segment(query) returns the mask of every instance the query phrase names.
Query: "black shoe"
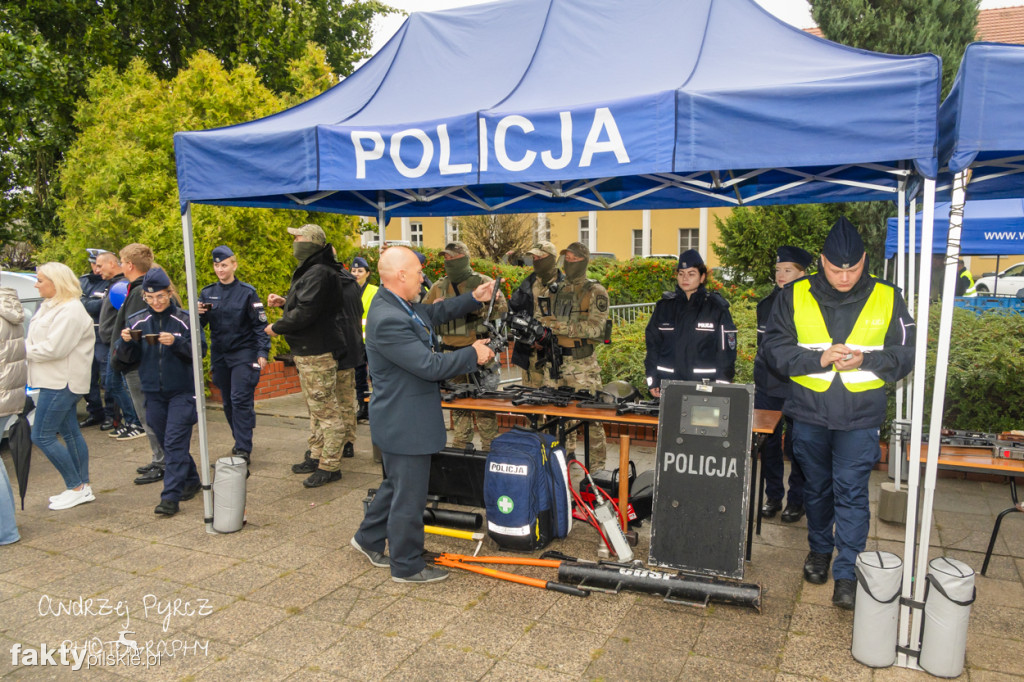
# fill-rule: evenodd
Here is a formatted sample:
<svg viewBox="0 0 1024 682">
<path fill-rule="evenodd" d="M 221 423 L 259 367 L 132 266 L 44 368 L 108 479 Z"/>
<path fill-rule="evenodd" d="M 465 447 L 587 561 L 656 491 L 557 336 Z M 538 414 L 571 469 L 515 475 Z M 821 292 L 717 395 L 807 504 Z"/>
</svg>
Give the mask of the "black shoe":
<svg viewBox="0 0 1024 682">
<path fill-rule="evenodd" d="M 240 457 L 245 460 L 247 465 L 250 464 L 250 453 L 246 451 L 233 447 L 231 452 L 232 456 Z"/>
<path fill-rule="evenodd" d="M 400 583 L 430 583 L 442 581 L 448 578 L 449 572 L 443 568 L 433 565 L 428 564 L 419 572 L 411 576 L 405 577 L 400 577 L 392 576 L 392 581 Z"/>
<path fill-rule="evenodd" d="M 167 516 L 174 516 L 179 510 L 179 502 L 172 500 L 162 500 L 155 508 L 154 513 Z"/>
<path fill-rule="evenodd" d="M 340 480 L 343 474 L 339 471 L 329 471 L 321 469 L 316 469 L 307 479 L 303 481 L 303 485 L 308 488 L 312 488 L 319 487 L 328 483 Z"/>
<path fill-rule="evenodd" d="M 782 500 L 768 498 L 764 503 L 759 514 L 763 518 L 773 518 L 776 514 L 776 513 L 782 509 Z"/>
<path fill-rule="evenodd" d="M 202 489 L 200 482 L 191 486 L 187 486 L 184 488 L 180 498 L 181 501 L 186 501 L 191 499 L 195 497 Z"/>
<path fill-rule="evenodd" d="M 317 471 L 319 464 L 319 458 L 310 458 L 310 451 L 306 451 L 303 462 L 292 466 L 292 472 L 299 474 L 308 474 Z"/>
<path fill-rule="evenodd" d="M 823 584 L 828 580 L 829 568 L 832 558 L 832 554 L 820 553 L 810 551 L 806 557 L 803 569 L 803 575 L 805 580 L 813 584 Z"/>
<path fill-rule="evenodd" d="M 103 419 L 101 419 L 91 415 L 86 418 L 80 421 L 78 426 L 81 428 L 86 428 L 103 424 Z"/>
<path fill-rule="evenodd" d="M 856 591 L 856 581 L 852 579 L 836 579 L 835 582 L 832 603 L 836 606 L 843 609 L 851 611 L 855 609 Z"/>
<path fill-rule="evenodd" d="M 356 416 L 358 423 L 368 423 L 369 420 L 368 415 L 368 405 L 365 403 L 361 403 Z"/>
<path fill-rule="evenodd" d="M 349 442 L 344 445 L 342 453 L 342 458 L 354 458 L 354 448 L 353 443 Z"/>
<path fill-rule="evenodd" d="M 116 424 L 112 417 L 104 420 L 100 427 L 100 431 L 108 431 L 115 428 Z"/>
<path fill-rule="evenodd" d="M 142 485 L 161 481 L 164 477 L 164 467 L 153 466 L 150 470 L 135 479 L 134 482 L 137 485 Z"/>
<path fill-rule="evenodd" d="M 805 512 L 803 506 L 799 504 L 792 504 L 787 504 L 787 505 L 780 518 L 783 523 L 793 523 L 798 521 L 803 517 Z"/>
</svg>

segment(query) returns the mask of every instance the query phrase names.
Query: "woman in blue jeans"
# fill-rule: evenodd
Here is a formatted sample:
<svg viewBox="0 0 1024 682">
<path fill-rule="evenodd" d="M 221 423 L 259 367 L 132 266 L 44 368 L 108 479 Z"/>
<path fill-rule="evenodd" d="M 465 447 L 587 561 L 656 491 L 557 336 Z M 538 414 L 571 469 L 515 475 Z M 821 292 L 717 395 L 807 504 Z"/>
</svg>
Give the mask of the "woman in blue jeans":
<svg viewBox="0 0 1024 682">
<path fill-rule="evenodd" d="M 81 288 L 72 270 L 63 264 L 51 262 L 38 267 L 36 288 L 45 300 L 30 323 L 26 344 L 29 385 L 39 389 L 31 439 L 53 464 L 64 479 L 66 490 L 50 498 L 49 508 L 55 510 L 67 509 L 96 499 L 89 484 L 87 446 L 79 428 L 76 412 L 76 403 L 89 389 L 94 341 L 93 322 L 81 302 Z"/>
</svg>

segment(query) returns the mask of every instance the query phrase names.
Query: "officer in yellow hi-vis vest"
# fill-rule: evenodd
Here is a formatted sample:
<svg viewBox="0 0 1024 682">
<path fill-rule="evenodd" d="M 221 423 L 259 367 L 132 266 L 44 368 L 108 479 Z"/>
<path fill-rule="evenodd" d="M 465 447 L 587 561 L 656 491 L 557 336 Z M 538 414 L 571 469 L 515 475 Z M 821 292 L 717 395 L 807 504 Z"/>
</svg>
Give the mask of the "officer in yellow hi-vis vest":
<svg viewBox="0 0 1024 682">
<path fill-rule="evenodd" d="M 834 224 L 823 246 L 818 273 L 797 281 L 781 290 L 769 316 L 762 346 L 768 364 L 793 382 L 782 412 L 793 420 L 793 452 L 805 476 L 804 501 L 808 525 L 809 553 L 802 568 L 805 580 L 818 585 L 827 582 L 830 562 L 834 581 L 833 604 L 853 610 L 856 592 L 854 566 L 857 555 L 865 549 L 870 519 L 868 485 L 870 472 L 880 458 L 879 429 L 886 416 L 885 383 L 901 379 L 913 369 L 915 326 L 900 292 L 891 284 L 868 275 L 867 259 L 860 235 L 844 216 Z"/>
</svg>

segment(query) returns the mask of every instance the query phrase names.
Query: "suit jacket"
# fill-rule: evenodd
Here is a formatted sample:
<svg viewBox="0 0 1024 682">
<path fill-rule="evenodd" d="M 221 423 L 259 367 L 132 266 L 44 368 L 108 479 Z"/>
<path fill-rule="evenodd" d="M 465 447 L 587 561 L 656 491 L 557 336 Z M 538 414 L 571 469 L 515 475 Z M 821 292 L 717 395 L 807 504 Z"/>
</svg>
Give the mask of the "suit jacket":
<svg viewBox="0 0 1024 682">
<path fill-rule="evenodd" d="M 438 382 L 451 377 L 472 372 L 477 366 L 475 349 L 471 346 L 451 352 L 440 353 L 433 350 L 429 331 L 412 317 L 393 293 L 382 287 L 372 301 L 367 316 L 367 332 L 366 351 L 373 389 L 369 406 L 372 441 L 384 452 L 406 455 L 431 455 L 441 450 L 447 442 Z M 482 305 L 468 293 L 434 304 L 409 304 L 429 328 L 451 320 L 465 316 Z"/>
</svg>

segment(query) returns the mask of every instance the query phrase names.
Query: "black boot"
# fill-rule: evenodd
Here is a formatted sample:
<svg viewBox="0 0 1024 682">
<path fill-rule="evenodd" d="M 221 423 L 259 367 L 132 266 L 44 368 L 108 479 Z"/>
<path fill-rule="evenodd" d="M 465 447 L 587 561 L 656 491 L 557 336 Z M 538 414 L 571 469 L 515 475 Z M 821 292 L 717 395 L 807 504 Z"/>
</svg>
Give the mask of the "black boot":
<svg viewBox="0 0 1024 682">
<path fill-rule="evenodd" d="M 343 474 L 339 471 L 329 471 L 317 468 L 302 484 L 308 488 L 312 488 L 319 487 L 328 483 L 340 480 Z"/>
<path fill-rule="evenodd" d="M 819 553 L 812 551 L 807 555 L 803 569 L 803 575 L 805 580 L 813 584 L 824 584 L 828 578 L 829 569 L 832 558 L 832 553 Z"/>
<path fill-rule="evenodd" d="M 357 412 L 356 418 L 358 423 L 366 423 L 369 421 L 368 414 L 368 404 L 364 402 L 361 403 Z"/>
<path fill-rule="evenodd" d="M 833 604 L 841 608 L 851 611 L 855 609 L 856 587 L 856 581 L 851 579 L 835 579 L 834 592 L 832 600 Z"/>
<path fill-rule="evenodd" d="M 789 503 L 780 516 L 782 522 L 787 523 L 793 523 L 800 520 L 805 515 L 804 507 L 799 504 L 795 504 Z"/>
<path fill-rule="evenodd" d="M 782 500 L 767 498 L 764 502 L 760 512 L 760 516 L 767 519 L 772 518 L 776 515 L 776 513 L 782 509 Z"/>
<path fill-rule="evenodd" d="M 344 445 L 342 453 L 342 458 L 354 458 L 354 448 L 353 443 L 349 442 Z"/>
<path fill-rule="evenodd" d="M 315 472 L 318 468 L 319 462 L 319 458 L 311 458 L 311 453 L 308 449 L 304 456 L 303 462 L 292 466 L 293 473 L 302 474 L 307 474 Z"/>
</svg>

